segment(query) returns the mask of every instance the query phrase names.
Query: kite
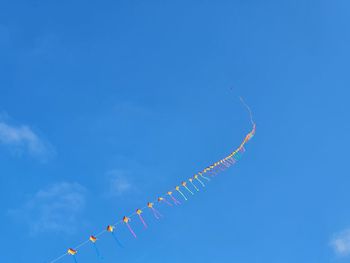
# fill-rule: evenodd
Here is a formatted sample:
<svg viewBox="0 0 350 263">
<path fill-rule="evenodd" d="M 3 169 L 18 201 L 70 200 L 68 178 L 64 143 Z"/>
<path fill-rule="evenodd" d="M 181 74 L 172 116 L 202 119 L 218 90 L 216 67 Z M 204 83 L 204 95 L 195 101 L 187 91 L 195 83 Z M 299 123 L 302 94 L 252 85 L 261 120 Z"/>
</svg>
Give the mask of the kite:
<svg viewBox="0 0 350 263">
<path fill-rule="evenodd" d="M 200 186 L 205 189 L 206 185 L 203 181 L 209 182 L 220 173 L 226 170 L 238 162 L 246 150 L 245 145 L 254 137 L 256 130 L 256 125 L 253 120 L 252 113 L 249 107 L 242 98 L 239 98 L 248 111 L 250 116 L 250 120 L 252 127 L 249 133 L 244 138 L 244 139 L 238 148 L 223 158 L 203 169 L 195 174 L 187 180 L 181 182 L 181 186 L 177 185 L 172 190 L 167 191 L 165 195 L 160 195 L 157 199 L 157 204 L 164 203 L 171 207 L 180 205 L 182 203 L 173 195 L 175 194 L 188 202 L 188 198 L 181 189 L 185 189 L 191 196 L 200 191 Z M 134 238 L 138 238 L 130 224 L 132 217 L 137 215 L 145 229 L 148 227 L 142 215 L 144 209 L 149 208 L 156 220 L 158 220 L 163 216 L 155 207 L 155 202 L 148 202 L 146 206 L 138 209 L 132 214 L 128 216 L 124 216 L 123 219 L 112 225 L 108 225 L 106 229 L 95 236 L 91 235 L 88 240 L 83 242 L 74 248 L 69 248 L 67 252 L 48 263 L 55 263 L 67 255 L 69 255 L 73 257 L 75 263 L 79 263 L 77 261 L 76 255 L 78 251 L 77 249 L 89 242 L 94 246 L 97 256 L 102 259 L 101 255 L 97 247 L 96 243 L 98 239 L 96 238 L 107 232 L 111 233 L 113 238 L 119 247 L 123 248 L 122 244 L 117 237 L 115 233 L 117 225 L 124 223 Z M 192 191 L 188 186 L 187 182 L 189 182 L 195 191 Z M 170 203 L 166 197 L 171 199 L 172 203 Z"/>
<path fill-rule="evenodd" d="M 89 239 L 91 242 L 95 250 L 96 254 L 99 259 L 103 259 L 103 257 L 102 257 L 96 244 L 97 238 L 95 236 L 91 235 L 89 238 Z"/>
</svg>

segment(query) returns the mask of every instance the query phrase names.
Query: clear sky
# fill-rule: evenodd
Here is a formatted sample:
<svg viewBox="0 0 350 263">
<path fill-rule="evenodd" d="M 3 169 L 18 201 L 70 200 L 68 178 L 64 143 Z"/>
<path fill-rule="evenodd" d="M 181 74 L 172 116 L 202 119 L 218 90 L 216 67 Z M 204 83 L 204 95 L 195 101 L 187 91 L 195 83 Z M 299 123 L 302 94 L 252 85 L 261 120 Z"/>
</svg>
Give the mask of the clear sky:
<svg viewBox="0 0 350 263">
<path fill-rule="evenodd" d="M 350 3 L 346 0 L 246 1 L 86 1 L 2 0 L 0 4 L 0 214 L 1 246 L 0 261 L 6 263 L 45 263 L 134 210 L 233 150 L 251 128 L 247 112 L 239 102 L 238 95 L 243 96 L 254 112 L 258 130 L 238 165 L 223 174 L 185 204 L 176 208 L 158 207 L 165 217 L 159 223 L 145 210 L 145 219 L 150 226 L 145 232 L 137 219 L 131 222 L 139 237 L 135 241 L 124 226 L 116 232 L 126 248 L 118 248 L 109 234 L 97 242 L 105 262 L 204 262 L 266 262 L 273 263 L 348 262 L 350 249 L 349 170 L 348 166 L 349 130 Z M 89 244 L 80 250 L 77 258 L 79 263 L 99 262 Z M 59 262 L 74 262 L 70 256 Z"/>
</svg>

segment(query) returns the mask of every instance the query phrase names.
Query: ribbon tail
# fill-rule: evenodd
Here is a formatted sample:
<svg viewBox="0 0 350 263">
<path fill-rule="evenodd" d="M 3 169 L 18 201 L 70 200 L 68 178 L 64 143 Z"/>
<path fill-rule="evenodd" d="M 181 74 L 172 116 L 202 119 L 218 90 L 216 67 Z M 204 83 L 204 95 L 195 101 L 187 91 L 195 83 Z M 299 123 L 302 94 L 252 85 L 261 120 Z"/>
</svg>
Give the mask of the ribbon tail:
<svg viewBox="0 0 350 263">
<path fill-rule="evenodd" d="M 97 246 L 94 242 L 93 244 L 97 257 L 102 260 L 103 258 L 101 255 Z"/>
<path fill-rule="evenodd" d="M 175 198 L 176 197 L 171 196 L 172 199 L 175 205 L 179 205 L 182 203 Z"/>
<path fill-rule="evenodd" d="M 192 186 L 197 190 L 195 191 L 199 191 L 199 190 L 193 182 L 191 182 Z"/>
<path fill-rule="evenodd" d="M 119 240 L 113 232 L 111 232 L 113 237 L 115 241 L 118 245 L 119 246 L 122 248 L 123 248 L 123 246 Z"/>
<path fill-rule="evenodd" d="M 218 165 L 218 167 L 221 171 L 225 171 L 225 169 L 221 167 L 223 166 L 221 165 L 222 164 Z"/>
<path fill-rule="evenodd" d="M 172 205 L 165 197 L 163 200 L 168 206 L 172 206 Z"/>
<path fill-rule="evenodd" d="M 232 164 L 230 165 L 233 165 L 235 164 L 235 160 L 231 157 L 226 161 L 228 161 Z"/>
<path fill-rule="evenodd" d="M 201 177 L 208 181 L 209 181 L 211 180 L 207 177 L 203 175 L 200 175 Z"/>
<path fill-rule="evenodd" d="M 227 161 L 223 161 L 223 165 L 227 168 L 231 167 L 229 166 L 231 165 L 225 162 Z"/>
<path fill-rule="evenodd" d="M 178 191 L 185 200 L 186 202 L 187 200 L 187 199 L 185 195 L 179 190 Z"/>
<path fill-rule="evenodd" d="M 198 178 L 195 179 L 199 181 L 199 183 L 203 186 L 201 187 L 205 187 L 204 183 Z"/>
<path fill-rule="evenodd" d="M 126 223 L 127 226 L 129 230 L 134 237 L 134 238 L 138 238 L 137 237 L 135 233 L 129 224 L 130 223 Z"/>
<path fill-rule="evenodd" d="M 161 216 L 162 218 L 162 214 L 157 210 L 153 207 L 152 208 L 153 213 L 156 218 L 156 219 L 160 219 Z"/>
<path fill-rule="evenodd" d="M 151 209 L 155 218 L 158 220 L 161 219 L 159 218 L 163 216 L 159 213 L 161 212 L 159 212 L 154 208 L 152 207 Z"/>
<path fill-rule="evenodd" d="M 190 192 L 191 195 L 195 195 L 194 194 L 187 186 L 184 186 L 187 191 Z"/>
<path fill-rule="evenodd" d="M 147 224 L 146 223 L 141 215 L 139 215 L 139 219 L 140 219 L 145 229 L 146 227 L 147 229 Z"/>
<path fill-rule="evenodd" d="M 78 262 L 75 255 L 73 255 L 73 259 L 75 263 L 79 263 Z"/>
<path fill-rule="evenodd" d="M 152 211 L 154 216 L 158 221 L 159 218 L 157 214 L 156 213 L 152 207 Z"/>
</svg>

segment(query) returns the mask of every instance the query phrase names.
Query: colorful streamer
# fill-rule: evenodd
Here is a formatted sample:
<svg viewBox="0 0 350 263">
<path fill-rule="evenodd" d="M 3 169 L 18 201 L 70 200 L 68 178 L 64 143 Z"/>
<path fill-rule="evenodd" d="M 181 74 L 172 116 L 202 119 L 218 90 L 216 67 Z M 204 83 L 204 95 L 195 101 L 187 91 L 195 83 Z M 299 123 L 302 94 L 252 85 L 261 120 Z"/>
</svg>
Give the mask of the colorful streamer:
<svg viewBox="0 0 350 263">
<path fill-rule="evenodd" d="M 194 193 L 187 187 L 187 183 L 184 181 L 181 183 L 184 188 L 192 195 L 194 195 Z"/>
<path fill-rule="evenodd" d="M 197 173 L 199 174 L 199 176 L 208 181 L 210 181 L 210 179 L 202 174 L 201 172 Z M 207 172 L 208 171 L 207 168 L 203 170 L 203 172 Z"/>
<path fill-rule="evenodd" d="M 172 206 L 172 205 L 167 199 L 163 197 L 159 197 L 158 200 L 158 202 L 162 202 L 167 204 L 168 206 Z"/>
<path fill-rule="evenodd" d="M 179 205 L 182 203 L 179 201 L 174 197 L 172 192 L 170 190 L 169 192 L 168 190 L 167 195 L 171 196 L 170 197 L 173 201 L 175 205 Z"/>
<path fill-rule="evenodd" d="M 222 172 L 236 164 L 246 150 L 246 143 L 252 139 L 256 132 L 256 125 L 253 120 L 252 113 L 249 107 L 242 98 L 240 98 L 242 103 L 248 110 L 252 127 L 251 131 L 244 137 L 244 139 L 238 148 L 225 157 L 198 172 L 192 177 L 187 180 L 198 193 L 200 188 L 196 186 L 200 184 L 203 188 L 206 187 L 202 179 L 208 182 Z M 142 215 L 144 207 L 136 210 L 136 212 L 128 216 L 124 216 L 123 219 L 112 225 L 108 225 L 106 230 L 96 235 L 99 236 L 107 232 L 111 233 L 112 236 L 116 243 L 122 248 L 123 246 L 115 234 L 115 228 L 118 224 L 125 223 L 133 237 L 137 237 L 134 231 L 130 225 L 131 218 L 137 215 L 145 229 L 148 227 Z M 67 255 L 71 255 L 75 263 L 77 263 L 77 257 L 76 259 L 77 249 L 69 248 L 67 252 L 48 263 L 55 263 Z M 100 253 L 96 245 L 97 238 L 94 236 L 90 236 L 89 240 L 85 241 L 77 246 L 75 248 L 79 248 L 85 245 L 90 240 L 94 247 L 98 257 L 102 258 Z M 160 219 L 162 215 L 158 210 L 154 208 L 154 202 L 149 202 L 145 208 L 149 208 L 156 219 Z M 175 206 L 182 204 L 179 200 L 175 198 L 172 191 L 168 191 L 167 194 L 171 199 Z M 176 186 L 175 189 L 186 202 L 188 200 L 187 196 L 181 191 L 180 186 Z M 173 206 L 163 195 L 157 199 L 159 203 L 161 202 L 165 203 L 169 206 Z M 186 189 L 186 191 L 192 195 L 195 194 L 187 187 L 187 181 L 182 181 L 181 186 Z"/>
<path fill-rule="evenodd" d="M 193 187 L 194 187 L 197 192 L 199 191 L 199 190 L 193 182 L 193 179 L 191 178 L 189 178 L 189 181 Z"/>
<path fill-rule="evenodd" d="M 143 213 L 141 209 L 137 209 L 136 212 L 136 213 L 138 216 L 144 227 L 145 228 L 147 228 L 148 227 L 141 214 Z"/>
<path fill-rule="evenodd" d="M 131 227 L 129 223 L 131 220 L 129 217 L 125 216 L 123 217 L 123 221 L 127 226 L 129 230 L 134 237 L 134 238 L 138 238 L 137 237 L 135 233 Z"/>
<path fill-rule="evenodd" d="M 179 192 L 180 194 L 184 199 L 186 202 L 188 200 L 186 196 L 181 192 L 183 191 L 181 191 L 179 186 L 177 186 L 176 185 L 175 190 Z"/>
<path fill-rule="evenodd" d="M 195 176 L 194 174 L 194 179 L 195 179 L 203 186 L 201 187 L 205 187 L 205 185 L 199 178 L 197 174 Z"/>
<path fill-rule="evenodd" d="M 163 216 L 162 215 L 159 211 L 154 208 L 154 204 L 150 202 L 147 204 L 147 207 L 151 209 L 155 218 L 157 219 L 161 219 L 159 218 Z"/>
</svg>

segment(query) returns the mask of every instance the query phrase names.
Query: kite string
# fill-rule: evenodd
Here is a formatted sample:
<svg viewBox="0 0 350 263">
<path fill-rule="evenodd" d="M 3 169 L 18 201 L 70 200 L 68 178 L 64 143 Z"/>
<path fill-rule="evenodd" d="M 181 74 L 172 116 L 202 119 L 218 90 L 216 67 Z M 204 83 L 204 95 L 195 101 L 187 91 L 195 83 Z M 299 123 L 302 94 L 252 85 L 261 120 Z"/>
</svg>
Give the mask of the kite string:
<svg viewBox="0 0 350 263">
<path fill-rule="evenodd" d="M 253 129 L 252 130 L 249 134 L 250 136 L 254 135 L 255 131 L 255 125 L 256 125 L 254 121 L 252 112 L 249 106 L 247 105 L 242 97 L 239 97 L 241 101 L 241 103 L 245 106 L 249 113 L 250 119 L 251 124 L 253 125 Z M 225 160 L 229 160 L 232 161 L 232 165 L 236 163 L 236 160 L 232 157 L 237 154 L 240 149 L 241 151 L 241 149 L 247 141 L 245 140 L 238 149 L 228 156 L 225 158 L 229 158 Z M 50 263 L 54 263 L 58 261 L 64 257 L 68 255 L 68 253 L 64 253 L 64 254 L 49 262 Z M 85 245 L 89 242 L 89 239 L 84 241 L 75 247 L 75 249 L 77 249 Z M 98 237 L 103 235 L 108 231 L 104 230 L 97 234 L 96 233 L 96 237 Z M 210 181 L 210 179 L 206 177 L 201 173 L 199 173 L 200 176 L 208 181 Z M 113 232 L 112 235 L 117 243 L 121 244 Z M 120 221 L 116 222 L 113 226 L 116 226 L 123 222 L 121 219 Z M 205 187 L 204 183 L 198 178 L 196 178 L 201 184 L 204 188 Z M 181 191 L 177 191 L 184 197 L 186 201 L 187 199 Z M 132 214 L 128 216 L 128 217 L 132 218 L 135 214 L 135 213 Z M 142 217 L 140 217 L 141 221 L 146 225 Z M 146 206 L 142 208 L 143 209 L 147 208 L 146 207 Z M 157 211 L 159 213 L 160 217 L 162 215 Z"/>
<path fill-rule="evenodd" d="M 69 254 L 67 253 L 62 254 L 62 255 L 51 261 L 50 262 L 50 263 L 54 263 L 58 261 L 67 255 Z M 86 240 L 84 241 L 75 247 L 76 250 L 85 245 L 90 242 L 88 241 L 90 240 Z M 98 237 L 104 235 L 107 231 L 105 230 L 102 231 L 95 235 Z M 114 239 L 118 244 L 120 246 L 122 246 L 120 242 L 114 234 L 113 232 L 112 235 Z M 162 215 L 156 210 L 152 209 L 153 213 L 158 220 L 160 218 L 156 215 L 157 211 L 160 216 Z M 120 220 L 113 224 L 113 226 L 116 226 L 122 223 L 124 221 Z M 182 194 L 181 190 L 178 190 L 178 191 L 181 195 L 187 202 L 187 199 L 183 193 Z M 211 180 L 202 174 L 200 174 L 200 176 L 208 181 Z M 135 212 L 128 216 L 128 217 L 132 218 L 135 214 Z M 203 182 L 201 182 L 199 178 L 197 180 L 202 183 L 205 188 Z M 147 206 L 142 207 L 142 209 L 148 208 L 147 207 Z M 237 149 L 234 153 L 236 154 L 238 152 Z M 142 220 L 143 222 L 145 221 L 143 220 Z M 180 203 L 178 200 L 177 201 Z"/>
<path fill-rule="evenodd" d="M 255 122 L 254 121 L 252 112 L 249 106 L 245 103 L 244 99 L 240 96 L 239 97 L 239 98 L 241 102 L 248 111 L 249 112 L 250 120 L 251 124 L 254 125 L 255 125 Z"/>
</svg>

